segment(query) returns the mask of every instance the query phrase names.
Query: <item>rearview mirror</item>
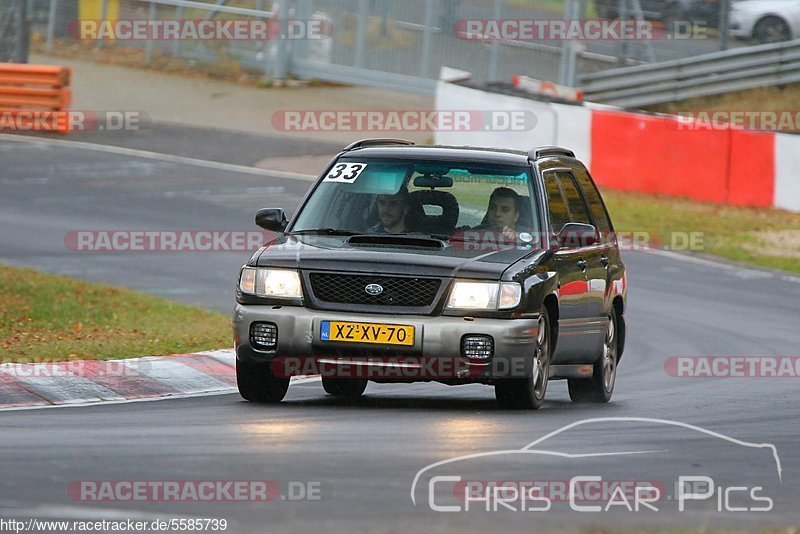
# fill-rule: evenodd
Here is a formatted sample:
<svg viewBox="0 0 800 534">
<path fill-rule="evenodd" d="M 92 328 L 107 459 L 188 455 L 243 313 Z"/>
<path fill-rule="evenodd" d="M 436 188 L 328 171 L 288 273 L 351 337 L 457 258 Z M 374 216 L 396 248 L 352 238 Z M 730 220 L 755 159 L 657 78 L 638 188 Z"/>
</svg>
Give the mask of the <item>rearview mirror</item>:
<svg viewBox="0 0 800 534">
<path fill-rule="evenodd" d="M 591 246 L 599 243 L 599 238 L 597 230 L 594 225 L 571 222 L 564 225 L 558 235 L 558 243 L 559 247 L 568 248 L 578 248 Z"/>
<path fill-rule="evenodd" d="M 454 182 L 452 178 L 448 176 L 435 175 L 425 174 L 425 175 L 416 177 L 413 182 L 413 186 L 421 188 L 443 188 L 452 187 Z"/>
<path fill-rule="evenodd" d="M 260 210 L 256 213 L 255 220 L 256 225 L 264 229 L 276 232 L 283 232 L 287 226 L 288 222 L 283 209 L 279 208 L 265 208 Z"/>
</svg>

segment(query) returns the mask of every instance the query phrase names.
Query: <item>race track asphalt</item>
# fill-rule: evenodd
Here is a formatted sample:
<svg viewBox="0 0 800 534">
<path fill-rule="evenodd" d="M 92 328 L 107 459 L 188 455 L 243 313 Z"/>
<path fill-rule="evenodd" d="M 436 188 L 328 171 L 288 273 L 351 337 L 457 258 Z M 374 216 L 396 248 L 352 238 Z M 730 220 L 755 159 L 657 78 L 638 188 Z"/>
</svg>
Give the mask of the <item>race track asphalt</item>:
<svg viewBox="0 0 800 534">
<path fill-rule="evenodd" d="M 370 385 L 361 402 L 349 403 L 326 396 L 317 382 L 294 385 L 281 406 L 257 406 L 230 395 L 138 403 L 0 413 L 0 518 L 67 518 L 65 519 L 183 517 L 227 518 L 230 532 L 339 532 L 514 531 L 575 530 L 579 528 L 734 527 L 747 530 L 799 524 L 800 475 L 798 378 L 680 378 L 669 376 L 664 365 L 671 356 L 798 356 L 800 283 L 797 278 L 667 254 L 628 251 L 624 257 L 629 273 L 628 340 L 613 401 L 604 407 L 571 404 L 563 382 L 551 382 L 545 407 L 534 413 L 498 410 L 491 387 L 477 385 L 450 387 L 437 384 Z M 58 146 L 31 138 L 19 142 L 0 135 L 0 261 L 125 286 L 226 312 L 231 310 L 237 269 L 249 256 L 244 252 L 78 253 L 64 247 L 65 233 L 80 229 L 253 229 L 253 214 L 259 207 L 280 206 L 293 210 L 310 182 L 269 176 L 265 172 L 67 146 Z M 478 510 L 440 513 L 429 508 L 430 475 L 440 468 L 465 480 L 567 480 L 573 476 L 599 474 L 605 480 L 657 481 L 665 491 L 658 510 L 578 512 L 557 498 L 548 511 Z M 303 483 L 319 489 L 320 498 L 266 502 L 88 502 L 68 492 L 71 481 L 275 480 L 283 495 Z M 244 165 L 291 150 L 275 139 L 244 136 L 218 143 L 205 157 L 189 139 L 214 143 L 202 130 L 180 129 L 179 143 L 155 129 L 150 140 L 137 141 L 135 148 Z M 593 418 L 648 418 L 687 423 L 715 433 L 648 420 L 607 420 L 579 425 L 536 446 L 561 455 L 505 454 L 467 459 L 423 472 L 412 503 L 412 485 L 418 472 L 434 462 L 487 451 L 514 451 L 566 425 Z M 679 475 L 712 476 L 716 490 L 709 500 L 688 502 L 679 512 L 673 485 Z M 726 487 L 757 487 L 774 502 L 771 511 L 724 511 Z M 735 491 L 728 505 L 752 508 L 764 504 Z M 766 447 L 748 447 L 745 443 L 774 445 L 778 458 Z M 448 495 L 435 494 L 435 502 L 446 502 Z"/>
</svg>

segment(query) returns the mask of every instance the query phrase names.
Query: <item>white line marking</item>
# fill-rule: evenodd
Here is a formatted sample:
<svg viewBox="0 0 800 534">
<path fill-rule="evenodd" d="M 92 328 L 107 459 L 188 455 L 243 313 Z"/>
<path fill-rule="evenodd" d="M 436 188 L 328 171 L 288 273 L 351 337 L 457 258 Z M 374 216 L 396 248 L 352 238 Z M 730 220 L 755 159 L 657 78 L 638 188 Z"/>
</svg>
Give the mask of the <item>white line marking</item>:
<svg viewBox="0 0 800 534">
<path fill-rule="evenodd" d="M 669 257 L 673 259 L 705 266 L 725 269 L 731 271 L 738 271 L 759 278 L 773 277 L 792 282 L 800 283 L 800 277 L 794 276 L 777 271 L 752 269 L 744 266 L 734 265 L 707 258 L 702 258 L 694 256 L 688 254 L 684 254 L 652 248 L 647 248 L 644 252 Z"/>
<path fill-rule="evenodd" d="M 67 148 L 89 150 L 111 154 L 144 158 L 166 162 L 190 165 L 225 171 L 275 177 L 286 179 L 306 181 L 315 181 L 317 176 L 307 174 L 265 169 L 234 164 L 225 163 L 135 149 L 107 145 L 58 139 L 51 139 L 20 137 L 13 134 L 0 134 L 0 141 L 9 141 L 23 143 L 28 143 L 29 146 L 38 144 L 56 146 Z"/>
</svg>

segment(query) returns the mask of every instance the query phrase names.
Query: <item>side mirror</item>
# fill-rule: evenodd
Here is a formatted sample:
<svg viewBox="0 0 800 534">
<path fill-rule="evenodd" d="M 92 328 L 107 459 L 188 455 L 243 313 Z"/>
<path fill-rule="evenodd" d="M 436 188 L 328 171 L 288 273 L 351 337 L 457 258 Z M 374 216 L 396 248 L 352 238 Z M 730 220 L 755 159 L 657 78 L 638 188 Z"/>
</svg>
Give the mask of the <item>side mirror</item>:
<svg viewBox="0 0 800 534">
<path fill-rule="evenodd" d="M 255 220 L 256 225 L 267 230 L 277 232 L 283 232 L 288 224 L 288 221 L 282 208 L 265 208 L 260 210 L 256 213 Z"/>
<path fill-rule="evenodd" d="M 570 248 L 578 248 L 592 246 L 599 242 L 598 230 L 593 225 L 571 222 L 564 225 L 558 235 L 557 242 L 559 247 Z"/>
</svg>

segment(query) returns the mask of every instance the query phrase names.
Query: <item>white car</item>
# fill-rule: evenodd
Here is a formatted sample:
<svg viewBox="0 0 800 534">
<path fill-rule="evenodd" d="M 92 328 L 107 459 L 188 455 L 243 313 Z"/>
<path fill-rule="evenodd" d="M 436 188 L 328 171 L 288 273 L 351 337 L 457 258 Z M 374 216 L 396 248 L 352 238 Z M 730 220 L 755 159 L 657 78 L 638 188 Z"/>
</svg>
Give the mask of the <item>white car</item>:
<svg viewBox="0 0 800 534">
<path fill-rule="evenodd" d="M 800 0 L 741 0 L 732 2 L 729 20 L 729 32 L 731 36 L 744 39 L 755 39 L 762 43 L 770 43 L 790 40 L 800 36 Z"/>
</svg>

